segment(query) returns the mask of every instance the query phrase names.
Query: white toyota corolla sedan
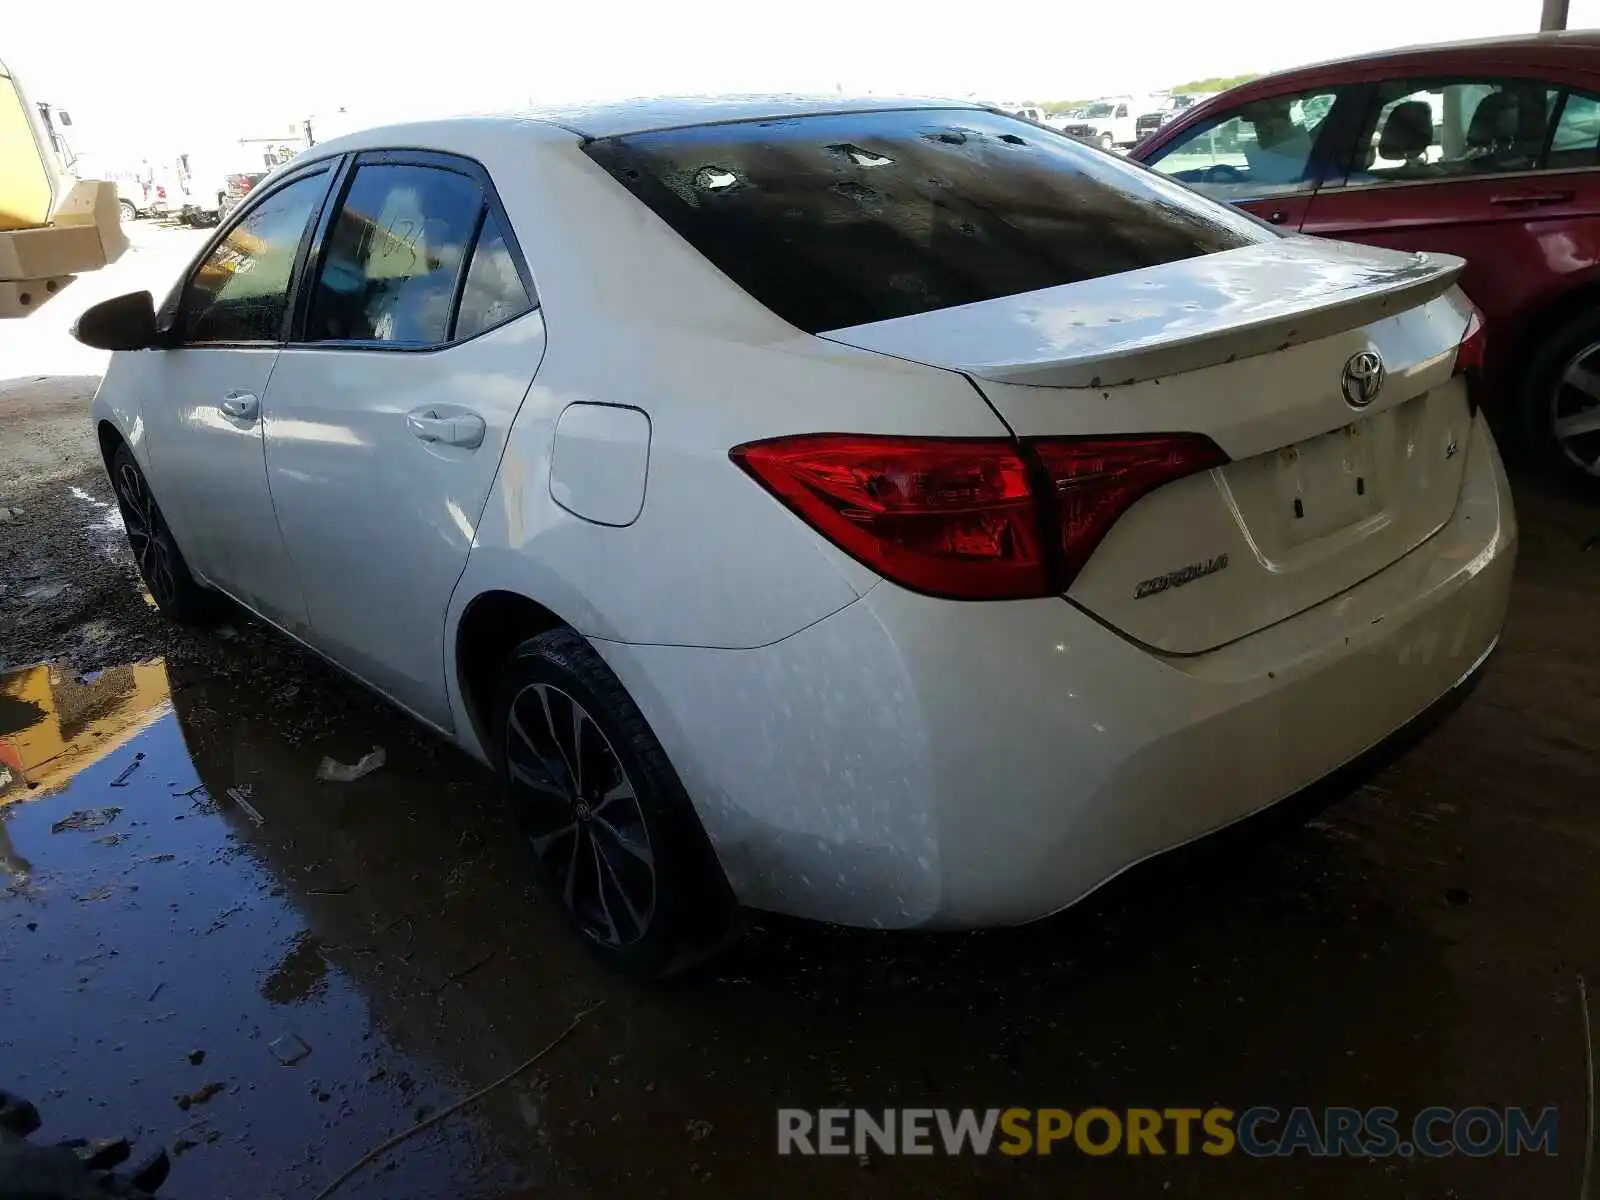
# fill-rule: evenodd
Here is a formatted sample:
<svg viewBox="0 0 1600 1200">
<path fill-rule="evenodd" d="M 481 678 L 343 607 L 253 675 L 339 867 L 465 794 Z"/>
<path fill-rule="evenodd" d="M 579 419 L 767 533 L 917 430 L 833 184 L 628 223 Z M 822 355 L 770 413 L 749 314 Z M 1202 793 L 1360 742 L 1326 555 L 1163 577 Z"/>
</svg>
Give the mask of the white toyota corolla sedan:
<svg viewBox="0 0 1600 1200">
<path fill-rule="evenodd" d="M 538 877 L 590 944 L 620 966 L 657 972 L 721 937 L 737 904 L 883 928 L 1026 922 L 1064 907 L 1131 864 L 1284 799 L 1380 744 L 1474 679 L 1501 632 L 1517 537 L 1507 480 L 1471 389 L 1483 335 L 1452 259 L 1289 237 L 1118 158 L 997 112 L 948 103 L 772 99 L 642 104 L 388 127 L 317 146 L 254 188 L 160 309 L 142 292 L 89 309 L 77 332 L 113 355 L 92 415 L 144 580 L 164 613 L 195 621 L 224 593 L 500 770 Z"/>
</svg>

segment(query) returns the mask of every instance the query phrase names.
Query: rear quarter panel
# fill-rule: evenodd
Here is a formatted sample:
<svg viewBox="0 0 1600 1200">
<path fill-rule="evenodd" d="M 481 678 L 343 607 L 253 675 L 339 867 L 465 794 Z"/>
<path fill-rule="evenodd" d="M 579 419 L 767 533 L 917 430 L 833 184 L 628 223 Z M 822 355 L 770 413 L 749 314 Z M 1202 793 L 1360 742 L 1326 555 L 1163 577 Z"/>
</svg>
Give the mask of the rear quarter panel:
<svg viewBox="0 0 1600 1200">
<path fill-rule="evenodd" d="M 950 436 L 1005 436 L 1007 429 L 961 375 L 837 345 L 800 333 L 751 300 L 587 157 L 570 135 L 550 145 L 482 148 L 480 157 L 489 167 L 535 277 L 547 327 L 548 349 L 513 429 L 466 568 L 451 605 L 445 645 L 453 647 L 461 615 L 476 596 L 495 589 L 535 599 L 586 636 L 614 642 L 740 649 L 775 643 L 853 602 L 879 578 L 804 525 L 729 459 L 728 450 L 747 441 L 806 432 L 926 433 Z M 554 503 L 549 480 L 555 422 L 574 403 L 625 405 L 648 413 L 651 432 L 643 508 L 626 528 L 594 524 Z"/>
</svg>

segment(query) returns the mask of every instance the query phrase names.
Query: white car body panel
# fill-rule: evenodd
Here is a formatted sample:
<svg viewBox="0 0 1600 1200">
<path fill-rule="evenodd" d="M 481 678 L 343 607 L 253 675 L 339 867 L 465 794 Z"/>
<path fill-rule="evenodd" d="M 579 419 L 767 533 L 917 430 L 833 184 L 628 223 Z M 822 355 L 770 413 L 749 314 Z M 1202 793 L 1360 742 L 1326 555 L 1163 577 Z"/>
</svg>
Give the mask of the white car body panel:
<svg viewBox="0 0 1600 1200">
<path fill-rule="evenodd" d="M 1450 524 L 1420 550 L 1350 591 L 1273 628 L 1210 654 L 1178 659 L 1148 654 L 1058 599 L 972 605 L 917 596 L 887 582 L 835 616 L 771 648 L 726 652 L 595 643 L 644 712 L 690 789 L 735 892 L 750 905 L 839 922 L 883 926 L 969 926 L 1027 921 L 1064 907 L 1132 864 L 1267 807 L 1352 760 L 1450 691 L 1493 649 L 1503 622 L 1517 535 L 1507 483 L 1486 424 L 1477 418 L 1461 502 Z M 809 698 L 805 720 L 795 719 L 794 696 Z"/>
<path fill-rule="evenodd" d="M 169 523 L 194 560 L 200 576 L 275 623 L 303 636 L 307 628 L 304 600 L 280 531 L 266 474 L 260 415 L 241 419 L 221 411 L 224 399 L 253 397 L 260 406 L 281 351 L 276 346 L 190 348 L 153 354 L 144 386 L 148 388 L 144 412 L 149 440 L 149 476 L 161 510 L 175 514 Z"/>
<path fill-rule="evenodd" d="M 565 510 L 596 524 L 618 527 L 631 525 L 641 513 L 646 499 L 651 426 L 648 414 L 638 408 L 584 403 L 570 404 L 557 419 L 549 471 L 551 497 Z"/>
<path fill-rule="evenodd" d="M 1025 921 L 1063 906 L 1131 863 L 1272 803 L 1350 760 L 1443 696 L 1492 648 L 1502 623 L 1517 533 L 1505 479 L 1483 420 L 1460 424 L 1457 502 L 1412 552 L 1221 646 L 1193 604 L 1208 578 L 1152 610 L 1150 636 L 1194 653 L 1158 653 L 1108 628 L 1127 577 L 1181 549 L 1180 487 L 1248 489 L 1221 469 L 1153 492 L 1122 517 L 1168 526 L 1169 543 L 1129 525 L 1138 550 L 1115 550 L 1120 521 L 1067 597 L 998 602 L 942 601 L 901 589 L 817 534 L 728 458 L 731 447 L 807 431 L 991 439 L 1150 430 L 1204 432 L 1242 463 L 1353 420 L 1335 392 L 1340 355 L 1377 344 L 1396 366 L 1377 411 L 1428 395 L 1445 425 L 1466 418 L 1449 351 L 1466 311 L 1455 291 L 1404 306 L 1226 362 L 1163 358 L 1162 331 L 1183 342 L 1183 306 L 1220 305 L 1183 353 L 1287 320 L 1266 261 L 1235 277 L 1204 261 L 1166 296 L 1154 271 L 1149 310 L 1131 304 L 1130 331 L 1113 331 L 1129 277 L 1098 284 L 1108 310 L 1074 327 L 1067 299 L 1042 292 L 981 305 L 994 346 L 945 312 L 816 337 L 798 331 L 745 294 L 583 152 L 574 129 L 597 136 L 699 121 L 912 106 L 911 102 L 762 100 L 624 106 L 531 119 L 475 118 L 374 130 L 318 146 L 294 164 L 369 148 L 431 149 L 472 158 L 489 172 L 534 277 L 540 309 L 474 341 L 428 353 L 286 348 L 262 380 L 265 440 L 218 427 L 214 394 L 243 385 L 229 370 L 177 388 L 167 364 L 205 351 L 116 353 L 93 413 L 131 443 L 194 569 L 488 760 L 456 659 L 460 625 L 476 599 L 502 591 L 529 598 L 587 637 L 616 672 L 662 742 L 741 902 L 819 918 L 886 927 Z M 241 563 L 224 508 L 262 479 L 283 531 L 284 560 Z M 485 444 L 466 454 L 423 445 L 406 432 L 406 413 L 431 404 L 483 415 Z M 1316 270 L 1350 282 L 1359 259 L 1276 241 L 1286 279 L 1308 305 Z M 1094 353 L 1160 370 L 1117 388 L 1061 387 Z M 611 425 L 574 405 L 642 414 Z M 557 422 L 576 410 L 571 450 L 557 445 Z M 1066 324 L 1043 335 L 1037 317 L 1048 307 Z"/>
<path fill-rule="evenodd" d="M 310 623 L 304 640 L 434 724 L 448 728 L 453 724 L 443 678 L 445 613 L 470 551 L 510 430 L 544 353 L 544 318 L 536 311 L 470 340 L 434 351 L 288 347 L 280 355 L 265 401 L 266 470 L 280 526 L 301 584 Z M 480 418 L 485 425 L 481 444 L 469 448 L 419 440 L 406 419 L 412 412 Z"/>
<path fill-rule="evenodd" d="M 1447 291 L 1465 263 L 1450 255 L 1411 254 L 1297 236 L 1042 290 L 827 332 L 827 339 L 910 360 L 936 364 L 993 382 L 1090 389 L 1130 384 L 1285 349 L 1416 307 Z M 1449 327 L 1431 331 L 1433 345 L 1460 341 L 1462 301 L 1421 313 L 1425 320 L 1447 315 Z"/>
</svg>

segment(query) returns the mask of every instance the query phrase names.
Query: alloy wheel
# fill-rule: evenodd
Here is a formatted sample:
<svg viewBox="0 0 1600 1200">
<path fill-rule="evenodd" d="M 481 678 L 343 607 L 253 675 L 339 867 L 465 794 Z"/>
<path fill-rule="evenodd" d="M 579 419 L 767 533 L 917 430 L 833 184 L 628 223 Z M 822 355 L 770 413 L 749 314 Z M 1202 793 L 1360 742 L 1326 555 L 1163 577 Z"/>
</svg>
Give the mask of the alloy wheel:
<svg viewBox="0 0 1600 1200">
<path fill-rule="evenodd" d="M 1572 463 L 1591 476 L 1600 477 L 1600 341 L 1582 349 L 1570 359 L 1557 380 L 1551 396 L 1549 413 L 1552 432 L 1563 453 Z"/>
<path fill-rule="evenodd" d="M 541 683 L 527 685 L 511 702 L 505 731 L 506 761 L 514 807 L 531 849 L 584 934 L 611 948 L 626 946 L 644 937 L 654 915 L 656 892 L 654 853 L 642 808 L 632 780 L 602 730 L 578 701 L 556 686 Z"/>
<path fill-rule="evenodd" d="M 128 539 L 140 572 L 158 606 L 169 610 L 177 599 L 177 581 L 173 560 L 173 547 L 157 507 L 141 474 L 132 462 L 123 462 L 119 471 L 116 486 Z"/>
</svg>

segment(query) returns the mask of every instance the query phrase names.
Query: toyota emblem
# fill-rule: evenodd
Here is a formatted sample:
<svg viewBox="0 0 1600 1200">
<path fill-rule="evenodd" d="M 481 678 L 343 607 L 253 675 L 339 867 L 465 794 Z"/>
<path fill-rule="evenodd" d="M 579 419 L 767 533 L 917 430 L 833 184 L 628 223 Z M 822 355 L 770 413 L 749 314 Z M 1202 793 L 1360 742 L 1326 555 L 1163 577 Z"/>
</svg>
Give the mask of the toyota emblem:
<svg viewBox="0 0 1600 1200">
<path fill-rule="evenodd" d="M 1342 386 L 1345 399 L 1353 408 L 1365 408 L 1379 395 L 1385 378 L 1385 368 L 1381 357 L 1376 351 L 1363 351 L 1350 357 L 1343 369 Z"/>
</svg>

